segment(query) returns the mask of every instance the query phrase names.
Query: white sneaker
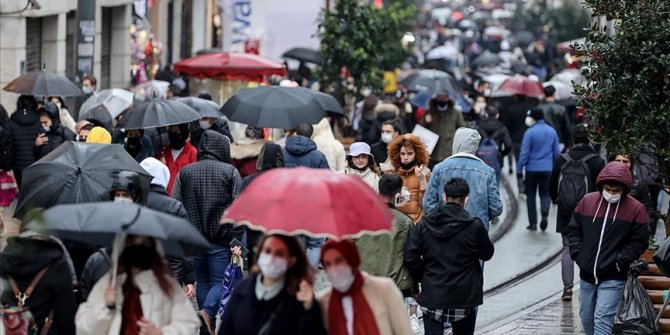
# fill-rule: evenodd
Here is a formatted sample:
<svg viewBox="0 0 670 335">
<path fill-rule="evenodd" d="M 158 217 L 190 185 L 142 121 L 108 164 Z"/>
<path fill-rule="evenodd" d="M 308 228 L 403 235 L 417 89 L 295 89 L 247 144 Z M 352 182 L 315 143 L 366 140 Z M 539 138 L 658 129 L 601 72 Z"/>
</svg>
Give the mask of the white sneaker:
<svg viewBox="0 0 670 335">
<path fill-rule="evenodd" d="M 423 329 L 420 324 L 418 316 L 415 314 L 411 315 L 410 315 L 409 319 L 411 328 L 413 334 L 418 335 L 422 335 L 423 333 Z"/>
</svg>

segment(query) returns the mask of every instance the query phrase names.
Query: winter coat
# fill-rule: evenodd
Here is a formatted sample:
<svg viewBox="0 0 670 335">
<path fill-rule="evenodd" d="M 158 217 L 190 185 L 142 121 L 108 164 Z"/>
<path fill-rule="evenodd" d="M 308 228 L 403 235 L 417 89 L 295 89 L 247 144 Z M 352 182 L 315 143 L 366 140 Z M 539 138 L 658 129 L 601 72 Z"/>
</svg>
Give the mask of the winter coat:
<svg viewBox="0 0 670 335">
<path fill-rule="evenodd" d="M 12 145 L 12 156 L 13 160 L 11 165 L 13 170 L 21 170 L 35 162 L 33 150 L 35 146 L 35 141 L 39 133 L 44 132 L 39 121 L 39 117 L 36 111 L 28 110 L 25 109 L 14 113 L 10 116 L 10 129 Z"/>
<path fill-rule="evenodd" d="M 231 143 L 234 143 L 235 141 L 229 130 L 226 122 L 221 123 L 217 121 L 217 122 L 212 125 L 208 130 L 212 130 L 223 135 L 227 137 Z M 196 128 L 192 128 L 191 131 L 190 143 L 194 146 L 198 145 L 201 137 L 205 130 L 204 130 L 197 126 Z"/>
<path fill-rule="evenodd" d="M 244 178 L 243 181 L 243 190 L 254 180 L 262 174 L 270 170 L 275 168 L 279 168 L 284 166 L 284 162 L 283 149 L 279 145 L 273 144 L 268 144 L 266 148 L 258 158 L 256 165 L 258 172 Z"/>
<path fill-rule="evenodd" d="M 336 139 L 327 118 L 323 118 L 318 124 L 314 125 L 314 130 L 312 138 L 316 145 L 318 150 L 323 153 L 327 160 L 327 162 L 332 171 L 342 171 L 346 166 L 346 156 L 344 147 L 342 143 Z"/>
<path fill-rule="evenodd" d="M 571 145 L 571 123 L 565 107 L 555 102 L 545 102 L 538 106 L 543 112 L 546 123 L 553 127 L 556 131 L 559 137 L 559 141 L 567 146 Z"/>
<path fill-rule="evenodd" d="M 225 136 L 213 131 L 206 131 L 203 135 L 198 148 L 198 162 L 190 165 L 180 171 L 175 181 L 173 197 L 183 203 L 188 215 L 188 221 L 192 224 L 211 242 L 223 243 L 227 245 L 233 238 L 241 239 L 245 228 L 241 227 L 233 228 L 231 224 L 220 225 L 219 222 L 223 213 L 240 193 L 242 186 L 242 180 L 238 172 L 230 163 L 229 141 Z"/>
<path fill-rule="evenodd" d="M 516 169 L 518 174 L 524 171 L 529 172 L 551 172 L 553 168 L 553 162 L 560 154 L 559 140 L 555 130 L 550 126 L 546 124 L 544 120 L 539 120 L 525 132 L 521 147 L 521 152 Z"/>
<path fill-rule="evenodd" d="M 561 170 L 566 163 L 566 161 L 562 156 L 558 156 L 554 162 L 549 184 L 549 193 L 554 203 L 558 202 L 558 184 Z M 588 177 L 589 185 L 593 185 L 595 188 L 595 182 L 599 174 L 605 165 L 605 161 L 599 157 L 594 157 L 586 162 L 591 175 Z M 585 144 L 578 144 L 569 149 L 567 154 L 575 161 L 579 160 L 589 154 L 596 154 L 596 153 L 592 146 Z M 561 211 L 557 211 L 557 224 L 556 231 L 559 233 L 565 233 L 568 225 L 570 221 L 571 215 L 563 215 Z"/>
<path fill-rule="evenodd" d="M 444 309 L 471 308 L 483 304 L 483 273 L 480 261 L 488 261 L 493 257 L 494 247 L 487 233 L 479 219 L 470 215 L 467 211 L 455 203 L 442 204 L 419 221 L 410 234 L 405 253 L 405 263 L 414 277 L 421 282 L 422 292 L 418 300 L 420 305 L 432 309 Z"/>
<path fill-rule="evenodd" d="M 66 128 L 61 123 L 58 108 L 55 104 L 46 104 L 43 110 L 47 112 L 52 122 L 49 132 L 45 132 L 48 138 L 48 142 L 41 146 L 33 145 L 33 154 L 36 161 L 43 157 L 66 141 L 74 141 L 76 136 L 74 132 Z M 33 139 L 34 144 L 35 139 Z"/>
<path fill-rule="evenodd" d="M 489 221 L 502 214 L 503 204 L 500 197 L 495 170 L 474 155 L 478 147 L 480 139 L 479 133 L 473 129 L 460 132 L 454 139 L 454 155 L 434 167 L 423 200 L 423 209 L 428 214 L 437 207 L 442 200 L 443 188 L 449 180 L 455 177 L 460 177 L 466 180 L 470 189 L 469 200 L 465 208 L 470 213 L 481 221 L 488 230 Z"/>
<path fill-rule="evenodd" d="M 410 192 L 410 199 L 405 205 L 397 208 L 397 210 L 409 216 L 413 222 L 417 222 L 425 213 L 422 205 L 424 196 L 426 190 L 421 190 L 421 183 L 419 178 L 416 174 L 414 168 L 406 170 L 399 166 L 394 172 L 402 178 L 404 187 Z M 427 177 L 427 182 L 430 178 L 430 171 L 426 169 L 429 173 Z"/>
<path fill-rule="evenodd" d="M 380 335 L 409 335 L 411 333 L 407 311 L 402 294 L 391 278 L 373 276 L 361 271 L 364 282 L 362 288 L 362 292 L 375 318 L 378 330 Z M 321 308 L 324 322 L 327 327 L 328 324 L 328 317 L 330 301 L 332 293 L 332 289 L 326 290 L 328 291 L 317 294 L 317 299 Z"/>
<path fill-rule="evenodd" d="M 627 272 L 630 264 L 641 256 L 648 246 L 648 219 L 646 211 L 643 205 L 632 197 L 629 193 L 633 185 L 632 177 L 627 167 L 622 163 L 613 162 L 605 166 L 596 180 L 597 191 L 586 194 L 578 204 L 574 212 L 567 230 L 571 256 L 580 268 L 580 278 L 590 283 L 597 284 L 607 280 L 626 280 Z M 619 202 L 612 204 L 604 200 L 601 192 L 604 184 L 608 182 L 615 182 L 624 186 L 624 190 Z"/>
<path fill-rule="evenodd" d="M 40 330 L 42 329 L 45 320 L 53 310 L 53 322 L 49 334 L 71 335 L 75 333 L 74 315 L 77 308 L 72 283 L 71 271 L 65 260 L 63 251 L 59 245 L 53 241 L 30 238 L 15 237 L 9 239 L 5 248 L 0 255 L 0 275 L 4 287 L 8 276 L 11 276 L 16 282 L 20 292 L 24 293 L 39 271 L 49 265 L 48 269 L 34 288 L 32 295 L 26 301 L 26 307 L 31 311 Z M 18 302 L 11 289 L 4 288 L 2 292 L 1 301 L 3 305 L 18 306 Z"/>
<path fill-rule="evenodd" d="M 525 124 L 525 119 L 527 115 L 527 111 L 530 110 L 536 106 L 536 104 L 526 101 L 522 101 L 510 105 L 506 108 L 500 110 L 500 118 L 509 131 L 513 143 L 517 145 L 521 143 L 525 132 L 527 128 Z"/>
<path fill-rule="evenodd" d="M 452 108 L 444 112 L 432 111 L 424 116 L 420 124 L 440 136 L 439 137 L 438 141 L 431 155 L 431 159 L 438 162 L 442 161 L 452 155 L 452 149 L 455 133 L 458 128 L 467 126 L 461 112 L 453 108 Z M 426 115 L 431 115 L 431 123 L 426 123 Z"/>
<path fill-rule="evenodd" d="M 314 141 L 304 136 L 297 135 L 287 138 L 284 150 L 284 159 L 285 167 L 289 168 L 303 166 L 301 167 L 318 168 L 330 168 L 327 160 L 324 154 L 317 150 L 317 147 Z"/>
<path fill-rule="evenodd" d="M 76 132 L 76 123 L 72 116 L 67 108 L 63 107 L 59 108 L 59 116 L 62 126 L 70 130 L 74 133 Z"/>
<path fill-rule="evenodd" d="M 378 184 L 380 177 L 374 171 L 369 168 L 362 172 L 354 168 L 346 167 L 341 173 L 354 176 L 359 178 L 365 182 L 369 186 L 375 190 L 378 194 Z"/>
<path fill-rule="evenodd" d="M 247 138 L 244 138 L 235 143 L 231 144 L 230 150 L 233 166 L 238 169 L 241 177 L 244 178 L 256 172 L 257 172 L 256 163 L 262 147 L 265 141 L 261 140 L 251 140 Z"/>
<path fill-rule="evenodd" d="M 167 187 L 168 194 L 173 195 L 172 191 L 176 177 L 181 170 L 188 165 L 198 161 L 198 150 L 188 142 L 186 142 L 179 156 L 175 159 L 172 153 L 172 148 L 168 145 L 163 148 L 156 158 L 164 161 L 170 172 L 170 180 Z"/>
<path fill-rule="evenodd" d="M 145 159 L 149 157 L 155 157 L 153 145 L 151 139 L 148 135 L 143 135 L 141 138 L 139 151 L 134 155 L 129 151 L 129 147 L 127 143 L 123 143 L 124 149 L 139 163 Z"/>
<path fill-rule="evenodd" d="M 505 126 L 500 120 L 493 118 L 487 118 L 480 120 L 477 129 L 480 133 L 482 139 L 492 137 L 495 135 L 494 139 L 499 149 L 500 154 L 500 158 L 510 153 L 513 147 L 513 144 L 508 130 Z M 500 163 L 502 164 L 502 159 L 500 159 Z"/>
<path fill-rule="evenodd" d="M 134 278 L 135 282 L 141 293 L 140 298 L 143 316 L 161 330 L 162 334 L 187 335 L 195 334 L 200 326 L 200 322 L 190 302 L 182 292 L 181 287 L 173 278 L 169 278 L 173 292 L 171 297 L 163 293 L 152 270 L 145 270 L 137 274 Z M 102 334 L 117 335 L 121 332 L 122 316 L 122 309 L 124 296 L 122 286 L 125 282 L 127 274 L 123 273 L 117 276 L 116 291 L 116 309 L 110 311 L 104 300 L 104 294 L 110 282 L 110 274 L 106 274 L 95 284 L 87 301 L 81 304 L 76 315 L 76 335 L 98 335 Z"/>
<path fill-rule="evenodd" d="M 326 334 L 323 323 L 319 306 L 315 301 L 310 311 L 305 311 L 302 303 L 284 289 L 275 297 L 266 301 L 259 301 L 256 295 L 255 290 L 258 275 L 253 275 L 237 284 L 225 308 L 218 334 L 223 335 L 233 334 L 240 335 L 256 335 L 269 318 L 272 312 L 276 312 L 277 316 L 268 335 L 296 334 L 313 335 Z"/>
<path fill-rule="evenodd" d="M 412 220 L 406 215 L 402 213 L 389 204 L 392 213 L 395 219 L 393 223 L 394 227 L 391 235 L 387 234 L 375 235 L 364 235 L 354 241 L 361 257 L 361 262 L 360 269 L 372 275 L 391 278 L 399 289 L 405 291 L 411 290 L 415 288 L 415 283 L 403 262 L 405 246 L 413 224 Z"/>
<path fill-rule="evenodd" d="M 79 290 L 81 298 L 83 301 L 87 300 L 94 285 L 107 273 L 108 273 L 111 267 L 111 262 L 110 251 L 106 248 L 101 248 L 92 254 L 87 260 L 81 275 Z"/>
<path fill-rule="evenodd" d="M 377 142 L 371 145 L 371 152 L 374 157 L 375 161 L 377 164 L 381 164 L 387 161 L 388 157 L 388 144 L 380 140 L 380 141 Z"/>
</svg>

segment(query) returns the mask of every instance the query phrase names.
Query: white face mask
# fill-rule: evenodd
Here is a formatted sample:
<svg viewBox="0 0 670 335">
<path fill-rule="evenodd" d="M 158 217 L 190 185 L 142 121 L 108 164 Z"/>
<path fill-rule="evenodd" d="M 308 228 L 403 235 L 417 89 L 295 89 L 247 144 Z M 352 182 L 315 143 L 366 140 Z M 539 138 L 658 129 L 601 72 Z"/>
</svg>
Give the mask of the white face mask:
<svg viewBox="0 0 670 335">
<path fill-rule="evenodd" d="M 92 93 L 92 89 L 89 87 L 87 87 L 83 86 L 82 88 L 82 92 L 85 94 L 87 94 Z"/>
<path fill-rule="evenodd" d="M 525 119 L 525 125 L 528 127 L 530 127 L 534 125 L 536 121 L 531 117 L 529 116 L 528 115 Z"/>
<path fill-rule="evenodd" d="M 385 143 L 387 144 L 391 142 L 393 138 L 393 134 L 388 134 L 386 133 L 381 135 L 381 140 Z"/>
<path fill-rule="evenodd" d="M 612 194 L 604 190 L 602 192 L 603 197 L 608 203 L 613 204 L 619 202 L 621 197 L 621 194 Z"/>
<path fill-rule="evenodd" d="M 205 121 L 201 120 L 200 122 L 199 120 L 199 125 L 201 129 L 205 130 L 210 129 L 212 125 L 211 124 L 209 121 Z"/>
<path fill-rule="evenodd" d="M 333 288 L 342 293 L 348 291 L 355 279 L 353 272 L 350 266 L 346 265 L 338 265 L 332 266 L 327 270 L 327 276 L 333 287 Z"/>
<path fill-rule="evenodd" d="M 133 203 L 133 200 L 129 198 L 123 197 L 115 197 L 114 200 L 115 203 Z"/>
<path fill-rule="evenodd" d="M 285 258 L 281 257 L 277 257 L 266 253 L 262 253 L 259 257 L 257 263 L 263 276 L 267 277 L 271 279 L 277 279 L 281 277 L 286 273 L 288 266 L 288 262 Z"/>
<path fill-rule="evenodd" d="M 51 126 L 47 125 L 48 126 L 44 126 L 42 127 L 44 131 L 48 133 L 51 129 Z"/>
</svg>

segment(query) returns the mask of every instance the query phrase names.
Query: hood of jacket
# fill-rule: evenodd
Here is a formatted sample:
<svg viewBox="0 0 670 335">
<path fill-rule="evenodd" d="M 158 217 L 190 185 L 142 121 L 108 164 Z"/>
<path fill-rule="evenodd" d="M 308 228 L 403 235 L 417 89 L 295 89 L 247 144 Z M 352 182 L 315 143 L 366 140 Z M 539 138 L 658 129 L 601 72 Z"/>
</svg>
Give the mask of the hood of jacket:
<svg viewBox="0 0 670 335">
<path fill-rule="evenodd" d="M 257 157 L 260 153 L 261 149 L 266 141 L 262 140 L 255 140 L 249 139 L 245 137 L 244 139 L 248 141 L 240 141 L 230 144 L 230 154 L 232 159 L 242 159 L 246 158 Z"/>
<path fill-rule="evenodd" d="M 622 185 L 624 189 L 623 191 L 623 195 L 627 194 L 631 191 L 633 184 L 633 178 L 630 171 L 624 163 L 614 161 L 607 164 L 600 173 L 597 178 L 596 182 L 596 186 L 598 190 L 602 191 L 604 184 L 609 181 L 611 182 L 615 182 Z"/>
<path fill-rule="evenodd" d="M 429 232 L 438 239 L 443 240 L 449 240 L 458 234 L 472 224 L 476 222 L 477 218 L 471 216 L 466 210 L 455 204 L 447 203 L 441 203 L 438 207 L 427 215 L 423 220 Z"/>
<path fill-rule="evenodd" d="M 197 152 L 198 160 L 211 159 L 230 164 L 231 163 L 230 148 L 230 143 L 227 137 L 213 130 L 206 130 L 202 135 L 199 143 L 198 144 Z"/>
<path fill-rule="evenodd" d="M 293 155 L 298 156 L 303 156 L 317 149 L 316 143 L 311 139 L 301 135 L 291 136 L 291 137 L 287 138 L 285 148 L 287 152 Z"/>
<path fill-rule="evenodd" d="M 141 162 L 140 166 L 146 170 L 153 178 L 151 181 L 151 185 L 158 185 L 166 189 L 170 178 L 170 172 L 167 166 L 157 159 L 152 157 L 148 157 Z"/>
<path fill-rule="evenodd" d="M 335 139 L 329 122 L 327 118 L 323 118 L 318 124 L 313 125 L 313 134 L 312 138 L 316 141 L 316 139 L 322 138 L 325 139 Z"/>
<path fill-rule="evenodd" d="M 478 148 L 481 136 L 477 130 L 470 128 L 464 127 L 460 127 L 455 133 L 453 141 L 452 150 L 453 154 L 460 153 L 464 153 L 475 154 Z"/>
<path fill-rule="evenodd" d="M 29 126 L 39 124 L 39 116 L 37 112 L 33 110 L 28 109 L 24 109 L 18 110 L 11 115 L 10 120 L 22 126 Z"/>
<path fill-rule="evenodd" d="M 7 240 L 7 245 L 0 255 L 0 270 L 4 273 L 20 277 L 25 277 L 33 275 L 46 266 L 58 260 L 63 259 L 63 252 L 60 246 L 56 242 L 41 238 L 27 237 L 12 237 Z"/>
<path fill-rule="evenodd" d="M 284 166 L 284 156 L 282 148 L 278 145 L 273 143 L 265 143 L 262 147 L 256 163 L 256 167 L 258 171 L 264 171 L 269 170 L 275 168 L 280 168 Z"/>
<path fill-rule="evenodd" d="M 374 114 L 378 120 L 382 122 L 387 120 L 391 120 L 395 118 L 399 115 L 400 112 L 399 107 L 391 103 L 381 103 L 374 108 Z"/>
<path fill-rule="evenodd" d="M 53 129 L 57 128 L 61 123 L 60 118 L 60 112 L 58 108 L 55 104 L 48 102 L 43 105 L 43 107 L 38 110 L 38 117 L 40 113 L 45 113 L 49 116 L 53 123 L 51 127 Z"/>
</svg>

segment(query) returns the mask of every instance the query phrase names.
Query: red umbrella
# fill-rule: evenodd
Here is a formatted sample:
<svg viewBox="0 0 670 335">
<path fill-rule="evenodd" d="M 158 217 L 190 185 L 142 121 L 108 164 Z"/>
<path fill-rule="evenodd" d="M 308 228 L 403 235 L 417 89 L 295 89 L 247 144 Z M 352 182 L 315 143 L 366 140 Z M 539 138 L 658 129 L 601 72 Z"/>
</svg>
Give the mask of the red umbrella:
<svg viewBox="0 0 670 335">
<path fill-rule="evenodd" d="M 498 89 L 500 91 L 515 94 L 523 95 L 531 97 L 544 97 L 544 92 L 543 87 L 541 83 L 530 79 L 524 76 L 515 76 L 505 80 Z"/>
<path fill-rule="evenodd" d="M 283 64 L 253 54 L 220 52 L 216 53 L 203 54 L 198 56 L 182 60 L 174 64 L 174 68 L 177 73 L 183 72 L 192 77 L 203 79 L 204 78 L 211 78 L 223 80 L 234 80 L 262 82 L 266 76 L 276 74 L 282 76 L 286 75 L 286 70 Z"/>
<path fill-rule="evenodd" d="M 356 237 L 366 233 L 391 232 L 393 216 L 388 208 L 374 190 L 358 178 L 324 169 L 295 168 L 291 169 L 282 168 L 269 171 L 257 178 L 233 203 L 224 214 L 221 223 L 230 223 L 243 224 L 254 230 L 260 230 L 267 234 L 279 233 L 287 235 L 305 234 L 314 237 L 326 237 L 335 239 Z"/>
</svg>

